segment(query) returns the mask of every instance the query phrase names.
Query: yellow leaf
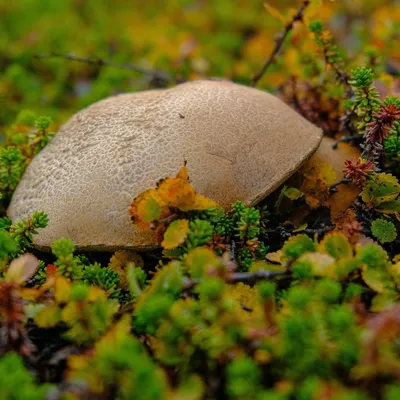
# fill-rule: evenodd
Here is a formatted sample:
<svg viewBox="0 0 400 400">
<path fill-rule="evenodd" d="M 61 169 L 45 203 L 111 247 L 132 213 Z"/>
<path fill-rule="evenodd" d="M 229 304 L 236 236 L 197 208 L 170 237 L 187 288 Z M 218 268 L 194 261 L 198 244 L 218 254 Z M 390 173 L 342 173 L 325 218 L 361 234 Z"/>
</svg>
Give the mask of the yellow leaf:
<svg viewBox="0 0 400 400">
<path fill-rule="evenodd" d="M 396 262 L 395 264 L 390 264 L 388 267 L 388 271 L 395 283 L 398 290 L 400 290 L 400 262 Z"/>
<path fill-rule="evenodd" d="M 165 250 L 173 249 L 184 243 L 187 237 L 189 229 L 189 224 L 188 220 L 184 219 L 179 219 L 181 220 L 176 220 L 171 223 L 164 234 L 164 239 L 161 244 Z"/>
<path fill-rule="evenodd" d="M 21 288 L 18 292 L 19 296 L 25 300 L 31 301 L 35 301 L 39 296 L 43 294 L 43 292 L 41 289 L 35 288 Z"/>
<path fill-rule="evenodd" d="M 269 14 L 276 19 L 282 22 L 283 23 L 285 22 L 285 18 L 276 8 L 272 6 L 267 3 L 264 3 L 264 7 Z"/>
<path fill-rule="evenodd" d="M 68 359 L 68 363 L 69 369 L 73 371 L 83 369 L 88 367 L 91 360 L 88 357 L 80 355 L 71 355 Z"/>
<path fill-rule="evenodd" d="M 322 253 L 315 252 L 313 253 L 307 253 L 302 255 L 298 260 L 298 262 L 309 261 L 312 265 L 313 272 L 315 276 L 329 277 L 336 280 L 336 272 L 335 259 L 329 255 Z"/>
<path fill-rule="evenodd" d="M 95 286 L 91 286 L 87 300 L 90 301 L 95 301 L 100 298 L 105 300 L 107 299 L 107 295 L 105 291 L 104 290 L 100 288 Z"/>
<path fill-rule="evenodd" d="M 206 197 L 199 194 L 196 194 L 194 201 L 190 208 L 188 210 L 184 210 L 186 209 L 181 207 L 182 212 L 183 211 L 196 210 L 205 210 L 211 208 L 217 208 L 218 204 L 214 201 Z"/>
<path fill-rule="evenodd" d="M 287 187 L 283 192 L 283 194 L 287 197 L 292 200 L 296 200 L 300 198 L 304 195 L 301 191 L 296 188 L 292 187 Z"/>
<path fill-rule="evenodd" d="M 61 311 L 58 305 L 56 304 L 52 304 L 41 310 L 34 316 L 34 320 L 37 325 L 41 328 L 47 328 L 54 327 L 61 319 Z"/>
<path fill-rule="evenodd" d="M 65 322 L 69 323 L 69 325 L 70 325 L 80 317 L 80 311 L 81 309 L 77 302 L 71 302 L 65 307 L 64 307 L 61 313 L 62 319 Z"/>
<path fill-rule="evenodd" d="M 362 270 L 362 277 L 365 283 L 373 290 L 378 293 L 385 293 L 389 291 L 394 291 L 395 286 L 391 278 L 386 269 L 382 268 L 373 268 L 363 265 Z"/>
<path fill-rule="evenodd" d="M 259 300 L 259 291 L 255 286 L 251 286 L 241 282 L 233 284 L 226 284 L 225 291 L 226 295 L 232 303 L 232 307 L 231 312 L 236 314 L 235 317 L 239 319 L 238 323 L 246 329 L 255 327 L 264 328 L 266 323 L 263 305 Z M 252 310 L 251 312 L 243 310 L 243 306 L 247 307 Z"/>
<path fill-rule="evenodd" d="M 129 334 L 131 327 L 131 317 L 126 313 L 117 323 L 112 326 L 102 338 L 97 341 L 94 347 L 96 351 L 107 350 L 117 347 L 122 340 Z"/>
<path fill-rule="evenodd" d="M 301 232 L 305 230 L 306 228 L 307 230 L 308 225 L 309 224 L 305 223 L 301 225 L 292 231 L 295 233 Z"/>
<path fill-rule="evenodd" d="M 400 210 L 400 204 L 395 200 L 398 198 L 400 191 L 400 185 L 397 178 L 391 174 L 379 173 L 375 175 L 373 180 L 369 180 L 363 188 L 362 195 L 362 200 L 368 204 L 382 210 L 391 209 L 393 213 Z"/>
<path fill-rule="evenodd" d="M 353 255 L 353 251 L 348 239 L 346 235 L 342 232 L 336 232 L 338 231 L 326 234 L 323 240 L 319 246 L 320 251 L 328 254 L 338 260 L 345 258 L 351 258 Z"/>
<path fill-rule="evenodd" d="M 282 250 L 279 250 L 275 252 L 271 252 L 266 255 L 266 259 L 272 262 L 275 262 L 281 264 L 282 262 Z"/>
<path fill-rule="evenodd" d="M 60 304 L 62 303 L 66 303 L 70 300 L 71 294 L 71 285 L 67 278 L 66 278 L 62 276 L 57 276 L 55 282 L 55 289 L 54 294 L 56 302 Z"/>
<path fill-rule="evenodd" d="M 358 268 L 360 267 L 359 262 L 360 261 L 355 258 L 343 258 L 339 260 L 338 259 L 335 265 L 336 272 L 336 276 L 338 280 L 346 279 L 349 274 Z"/>
<path fill-rule="evenodd" d="M 318 177 L 328 186 L 329 186 L 335 183 L 336 179 L 336 172 L 334 168 L 331 164 L 327 163 L 321 163 L 319 164 L 318 173 Z"/>
</svg>

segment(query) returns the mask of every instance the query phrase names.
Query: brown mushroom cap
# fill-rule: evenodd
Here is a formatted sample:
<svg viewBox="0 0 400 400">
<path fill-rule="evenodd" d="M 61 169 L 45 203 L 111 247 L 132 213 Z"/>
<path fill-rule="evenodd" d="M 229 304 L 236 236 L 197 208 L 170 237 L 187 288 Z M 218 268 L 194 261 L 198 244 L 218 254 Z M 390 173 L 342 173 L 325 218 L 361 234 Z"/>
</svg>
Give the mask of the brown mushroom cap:
<svg viewBox="0 0 400 400">
<path fill-rule="evenodd" d="M 31 162 L 13 196 L 8 213 L 13 220 L 27 217 L 37 209 L 47 212 L 50 220 L 48 228 L 41 230 L 34 240 L 38 247 L 48 247 L 59 237 L 70 237 L 80 249 L 113 250 L 119 248 L 141 249 L 155 247 L 152 234 L 138 232 L 128 216 L 129 205 L 137 194 L 151 187 L 162 177 L 173 176 L 187 159 L 192 184 L 198 192 L 215 200 L 226 209 L 235 201 L 241 200 L 248 204 L 255 204 L 270 193 L 313 154 L 320 142 L 323 133 L 277 98 L 265 92 L 226 81 L 194 81 L 170 89 L 118 95 L 98 102 L 74 115 L 60 130 L 49 145 Z"/>
</svg>

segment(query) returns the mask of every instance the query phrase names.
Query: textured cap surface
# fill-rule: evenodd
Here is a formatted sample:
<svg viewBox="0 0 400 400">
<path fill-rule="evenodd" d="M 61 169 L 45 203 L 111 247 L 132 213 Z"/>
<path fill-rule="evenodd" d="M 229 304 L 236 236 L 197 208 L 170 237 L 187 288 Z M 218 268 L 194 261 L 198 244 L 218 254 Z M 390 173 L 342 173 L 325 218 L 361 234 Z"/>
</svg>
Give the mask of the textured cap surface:
<svg viewBox="0 0 400 400">
<path fill-rule="evenodd" d="M 128 213 L 129 205 L 138 194 L 154 185 L 159 178 L 174 176 L 186 159 L 193 185 L 199 193 L 209 197 L 228 209 L 235 200 L 241 200 L 248 204 L 255 204 L 272 191 L 298 168 L 318 148 L 322 132 L 277 98 L 265 92 L 226 81 L 194 81 L 169 89 L 119 95 L 105 99 L 75 114 L 60 130 L 49 145 L 31 162 L 14 194 L 8 212 L 13 220 L 28 216 L 35 210 L 47 211 L 50 221 L 48 227 L 35 236 L 35 245 L 45 248 L 60 237 L 70 237 L 79 248 L 111 250 L 117 248 L 150 248 L 155 242 L 151 234 L 138 232 L 131 222 Z"/>
</svg>

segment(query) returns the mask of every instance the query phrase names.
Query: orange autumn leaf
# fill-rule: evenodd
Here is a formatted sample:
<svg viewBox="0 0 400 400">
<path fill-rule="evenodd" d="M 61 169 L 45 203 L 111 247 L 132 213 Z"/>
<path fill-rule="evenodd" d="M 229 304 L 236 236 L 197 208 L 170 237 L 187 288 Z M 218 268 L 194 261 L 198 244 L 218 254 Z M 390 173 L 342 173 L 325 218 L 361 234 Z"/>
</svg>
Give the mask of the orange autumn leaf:
<svg viewBox="0 0 400 400">
<path fill-rule="evenodd" d="M 170 207 L 177 208 L 182 211 L 198 210 L 202 210 L 210 208 L 217 207 L 217 203 L 197 193 L 190 183 L 188 172 L 188 168 L 184 165 L 180 170 L 175 178 L 167 178 L 159 182 L 157 191 L 161 199 Z"/>
<path fill-rule="evenodd" d="M 164 180 L 160 183 L 157 191 L 162 201 L 166 203 L 170 207 L 178 208 L 180 209 L 186 205 L 189 206 L 195 202 L 196 193 L 194 189 L 187 180 L 178 177 L 174 178 L 168 178 Z"/>
<path fill-rule="evenodd" d="M 186 182 L 189 183 L 190 183 L 188 169 L 185 164 L 185 166 L 180 169 L 177 174 L 176 178 Z"/>
<path fill-rule="evenodd" d="M 179 171 L 175 178 L 168 177 L 159 181 L 156 189 L 150 189 L 137 196 L 132 203 L 129 212 L 134 223 L 142 230 L 149 230 L 154 223 L 166 218 L 176 212 L 176 210 L 184 211 L 197 210 L 203 210 L 211 208 L 218 207 L 217 203 L 197 193 L 190 183 L 187 166 L 183 166 Z"/>
<path fill-rule="evenodd" d="M 217 203 L 197 193 L 190 183 L 188 172 L 188 168 L 184 165 L 180 170 L 175 178 L 168 178 L 160 182 L 158 189 L 158 193 L 162 200 L 170 206 L 180 209 L 181 211 L 200 210 L 217 207 Z"/>
</svg>

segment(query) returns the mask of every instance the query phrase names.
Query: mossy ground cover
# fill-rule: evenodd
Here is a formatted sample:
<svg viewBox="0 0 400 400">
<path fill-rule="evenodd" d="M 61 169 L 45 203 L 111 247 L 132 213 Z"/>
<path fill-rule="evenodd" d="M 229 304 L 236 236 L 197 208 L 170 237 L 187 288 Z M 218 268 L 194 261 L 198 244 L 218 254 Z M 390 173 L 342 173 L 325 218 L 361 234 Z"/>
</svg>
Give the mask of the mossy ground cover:
<svg viewBox="0 0 400 400">
<path fill-rule="evenodd" d="M 399 64 L 400 6 L 394 1 L 286 1 L 272 2 L 171 0 L 166 5 L 156 1 L 69 1 L 45 2 L 22 0 L 1 5 L 0 44 L 0 126 L 2 135 L 0 153 L 0 398 L 4 399 L 307 399 L 398 399 L 400 395 L 400 240 L 400 129 Z M 326 136 L 360 149 L 360 157 L 344 160 L 339 176 L 329 163 L 308 164 L 257 207 L 248 207 L 238 200 L 227 213 L 190 186 L 190 166 L 176 165 L 176 174 L 133 199 L 127 217 L 142 230 L 157 230 L 161 249 L 141 254 L 122 249 L 114 253 L 79 253 L 70 238 L 60 238 L 51 245 L 51 253 L 40 253 L 32 244 L 33 237 L 50 222 L 44 210 L 35 210 L 27 220 L 11 221 L 5 214 L 12 195 L 30 161 L 51 141 L 60 124 L 80 108 L 115 93 L 171 86 L 183 81 L 211 77 L 222 77 L 273 92 L 306 118 L 322 128 Z M 346 185 L 357 191 L 349 204 L 340 189 Z M 339 201 L 347 206 L 337 213 Z"/>
</svg>

